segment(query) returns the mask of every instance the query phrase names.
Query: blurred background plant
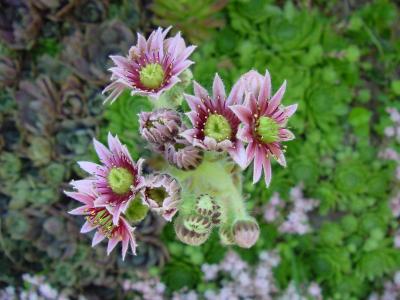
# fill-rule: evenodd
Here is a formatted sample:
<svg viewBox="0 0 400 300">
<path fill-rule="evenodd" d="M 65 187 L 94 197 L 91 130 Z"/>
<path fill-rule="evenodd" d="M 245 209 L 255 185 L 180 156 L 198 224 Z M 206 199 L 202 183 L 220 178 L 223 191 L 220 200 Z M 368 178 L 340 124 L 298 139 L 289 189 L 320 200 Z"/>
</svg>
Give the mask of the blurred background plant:
<svg viewBox="0 0 400 300">
<path fill-rule="evenodd" d="M 260 299 L 325 299 L 395 299 L 400 296 L 400 259 L 400 166 L 400 32 L 399 7 L 396 1 L 383 0 L 363 1 L 337 1 L 209 0 L 205 1 L 55 0 L 24 1 L 6 0 L 0 4 L 0 267 L 0 299 L 13 299 L 30 293 L 48 299 L 81 295 L 89 299 L 166 299 L 234 299 L 239 296 Z M 70 180 L 82 175 L 75 161 L 94 157 L 91 148 L 92 137 L 105 137 L 109 130 L 127 144 L 134 158 L 151 154 L 138 134 L 137 113 L 151 108 L 145 99 L 123 94 L 115 104 L 103 107 L 101 91 L 109 78 L 109 54 L 124 54 L 136 38 L 135 31 L 147 33 L 155 26 L 170 26 L 198 47 L 194 55 L 194 79 L 210 88 L 214 72 L 218 72 L 228 87 L 244 72 L 252 68 L 262 72 L 268 68 L 277 87 L 285 78 L 288 82 L 286 103 L 299 102 L 299 110 L 290 124 L 297 137 L 287 150 L 287 169 L 276 168 L 270 189 L 252 186 L 249 171 L 244 189 L 248 199 L 248 208 L 258 216 L 262 234 L 257 244 L 249 250 L 222 247 L 215 235 L 201 247 L 190 247 L 177 241 L 172 227 L 151 214 L 137 226 L 139 251 L 137 256 L 129 256 L 123 263 L 117 255 L 104 256 L 105 249 L 90 247 L 89 238 L 79 234 L 80 222 L 65 213 L 75 205 L 61 194 Z M 158 159 L 151 158 L 146 169 Z"/>
</svg>

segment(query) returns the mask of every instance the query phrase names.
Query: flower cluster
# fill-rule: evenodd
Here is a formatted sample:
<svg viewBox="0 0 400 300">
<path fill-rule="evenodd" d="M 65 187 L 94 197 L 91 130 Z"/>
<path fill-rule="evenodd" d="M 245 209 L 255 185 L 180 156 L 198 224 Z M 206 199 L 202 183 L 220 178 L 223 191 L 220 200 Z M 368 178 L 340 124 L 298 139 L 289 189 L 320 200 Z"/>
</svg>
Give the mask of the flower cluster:
<svg viewBox="0 0 400 300">
<path fill-rule="evenodd" d="M 85 233 L 97 229 L 92 242 L 93 247 L 106 238 L 108 239 L 107 254 L 111 252 L 119 242 L 122 242 L 122 257 L 125 258 L 129 245 L 134 255 L 136 251 L 136 241 L 134 235 L 134 230 L 126 218 L 133 222 L 142 220 L 147 212 L 146 206 L 162 215 L 168 221 L 175 214 L 180 190 L 175 180 L 167 175 L 153 175 L 146 177 L 142 177 L 142 159 L 136 162 L 131 158 L 126 146 L 122 145 L 117 136 L 112 136 L 109 132 L 108 139 L 108 148 L 94 139 L 94 146 L 101 164 L 84 161 L 78 162 L 81 168 L 89 174 L 89 178 L 70 182 L 75 191 L 65 192 L 66 195 L 84 204 L 68 213 L 85 216 L 86 221 L 82 227 L 81 232 Z"/>
<path fill-rule="evenodd" d="M 0 300 L 20 299 L 23 300 L 39 299 L 48 300 L 66 300 L 70 299 L 71 291 L 67 290 L 58 291 L 50 285 L 47 281 L 45 277 L 37 275 L 31 275 L 26 273 L 22 275 L 22 279 L 24 283 L 25 289 L 21 290 L 11 286 L 6 287 L 4 290 L 0 290 Z"/>
<path fill-rule="evenodd" d="M 393 141 L 396 143 L 400 143 L 400 113 L 397 109 L 393 108 L 387 108 L 386 110 L 390 118 L 394 125 L 385 127 L 384 134 L 388 137 L 389 141 Z M 395 149 L 390 147 L 385 147 L 379 154 L 380 158 L 395 161 L 396 163 L 395 177 L 397 181 L 400 181 L 400 155 Z M 389 204 L 393 217 L 397 219 L 400 218 L 400 191 L 398 191 L 389 199 Z M 400 248 L 400 230 L 397 230 L 394 235 L 393 243 L 396 248 Z M 381 299 L 386 299 L 385 297 Z"/>
<path fill-rule="evenodd" d="M 322 292 L 320 286 L 315 282 L 306 285 L 296 286 L 293 282 L 284 290 L 280 290 L 275 281 L 273 271 L 280 263 L 280 258 L 276 251 L 262 251 L 259 255 L 259 262 L 253 266 L 243 261 L 235 252 L 229 251 L 220 263 L 216 264 L 203 264 L 201 268 L 206 288 L 201 294 L 196 291 L 184 289 L 173 293 L 171 299 L 176 300 L 198 300 L 202 299 L 211 300 L 240 299 L 251 299 L 268 300 L 272 299 L 291 300 L 295 299 L 302 300 L 310 299 L 315 300 L 322 300 Z M 147 300 L 160 299 L 165 299 L 165 285 L 156 277 L 149 277 L 144 275 L 139 280 L 134 282 L 129 280 L 125 281 L 123 287 L 126 292 L 133 291 L 140 293 L 143 299 Z"/>
<path fill-rule="evenodd" d="M 292 205 L 285 218 L 282 214 L 285 207 L 285 203 L 276 192 L 271 198 L 264 210 L 264 219 L 268 222 L 275 222 L 279 224 L 279 228 L 278 229 L 281 233 L 304 234 L 308 233 L 311 229 L 309 223 L 309 219 L 307 213 L 313 210 L 319 205 L 319 201 L 305 198 L 302 191 L 303 185 L 301 184 L 291 189 L 290 194 L 290 198 Z"/>
<path fill-rule="evenodd" d="M 282 295 L 281 295 L 276 299 L 281 300 L 310 300 L 308 299 L 317 300 L 323 300 L 321 288 L 320 287 L 317 283 L 313 282 L 306 288 L 302 287 L 299 287 L 293 282 L 292 281 Z"/>
<path fill-rule="evenodd" d="M 273 274 L 273 269 L 279 264 L 280 260 L 279 256 L 273 251 L 270 252 L 264 251 L 259 254 L 259 263 L 254 269 L 245 262 L 234 252 L 229 252 L 221 262 L 217 265 L 212 265 L 204 264 L 202 268 L 204 275 L 206 281 L 212 281 L 217 280 L 218 275 L 221 274 L 229 275 L 230 280 L 224 283 L 224 285 L 219 291 L 211 290 L 205 291 L 205 299 L 212 299 L 272 299 L 273 295 L 276 295 L 278 291 Z"/>
<path fill-rule="evenodd" d="M 142 297 L 142 299 L 147 300 L 164 300 L 164 293 L 166 289 L 165 285 L 161 282 L 160 282 L 158 278 L 144 278 L 143 279 L 134 281 L 128 280 L 124 280 L 122 287 L 125 292 L 134 291 L 140 293 Z"/>
<path fill-rule="evenodd" d="M 267 70 L 264 76 L 253 70 L 241 76 L 228 93 L 218 73 L 214 78 L 211 94 L 198 83 L 193 80 L 193 95 L 183 93 L 184 88 L 191 83 L 188 68 L 193 62 L 188 59 L 196 46 L 187 46 L 180 34 L 167 38 L 170 27 L 165 30 L 159 28 L 146 39 L 139 33 L 136 45 L 131 47 L 127 56 L 110 56 L 116 67 L 111 68 L 111 83 L 103 91 L 109 94 L 105 101 L 113 103 L 126 88 L 132 93 L 149 97 L 154 110 L 139 113 L 140 134 L 148 144 L 151 151 L 164 157 L 164 161 L 157 165 L 149 165 L 150 174 L 144 177 L 141 172 L 143 160 L 135 162 L 131 157 L 126 146 L 122 145 L 118 138 L 108 134 L 108 148 L 95 140 L 94 145 L 101 163 L 79 162 L 80 167 L 90 174 L 88 178 L 71 183 L 75 191 L 65 193 L 72 198 L 85 204 L 69 213 L 85 215 L 86 221 L 82 228 L 83 233 L 96 229 L 92 244 L 93 246 L 108 237 L 107 254 L 122 240 L 122 258 L 124 258 L 129 246 L 135 254 L 136 243 L 131 223 L 139 223 L 150 209 L 169 221 L 179 212 L 174 224 L 176 235 L 182 241 L 191 245 L 200 245 L 208 239 L 213 228 L 218 227 L 221 240 L 224 244 L 234 244 L 247 249 L 257 242 L 260 230 L 256 220 L 248 214 L 241 192 L 242 180 L 240 171 L 253 163 L 253 184 L 260 180 L 263 171 L 267 187 L 271 181 L 271 157 L 285 168 L 286 164 L 282 143 L 293 139 L 294 135 L 287 127 L 287 122 L 297 109 L 296 104 L 285 107 L 281 104 L 286 88 L 286 81 L 273 95 L 270 75 Z M 190 110 L 184 114 L 178 100 L 185 98 Z"/>
<path fill-rule="evenodd" d="M 400 248 L 400 230 L 397 230 L 394 237 L 394 244 L 395 248 Z"/>
<path fill-rule="evenodd" d="M 389 126 L 385 128 L 384 133 L 387 137 L 391 138 L 395 138 L 398 141 L 400 141 L 400 114 L 398 110 L 394 108 L 387 108 L 386 110 L 390 117 L 390 118 L 394 124 L 392 125 L 394 126 Z"/>
<path fill-rule="evenodd" d="M 392 108 L 388 108 L 387 111 L 389 113 L 390 117 L 393 122 L 393 126 L 386 127 L 384 131 L 385 135 L 389 138 L 390 141 L 400 142 L 400 113 L 396 109 Z M 397 165 L 395 175 L 397 180 L 400 180 L 400 154 L 394 149 L 390 147 L 386 147 L 386 148 L 379 152 L 379 157 L 383 159 L 395 161 Z"/>
</svg>

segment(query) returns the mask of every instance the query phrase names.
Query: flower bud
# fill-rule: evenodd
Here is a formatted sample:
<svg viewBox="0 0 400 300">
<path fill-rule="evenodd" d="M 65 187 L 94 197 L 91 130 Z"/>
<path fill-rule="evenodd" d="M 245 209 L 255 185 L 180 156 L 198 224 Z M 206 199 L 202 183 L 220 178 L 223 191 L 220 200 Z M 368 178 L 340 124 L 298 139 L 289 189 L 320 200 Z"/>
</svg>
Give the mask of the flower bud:
<svg viewBox="0 0 400 300">
<path fill-rule="evenodd" d="M 243 248 L 249 248 L 253 246 L 257 241 L 258 240 L 260 231 L 259 226 L 255 220 L 249 219 L 247 220 L 239 220 L 234 223 L 233 227 L 233 231 L 234 239 L 237 245 Z"/>
<path fill-rule="evenodd" d="M 125 213 L 126 219 L 131 222 L 136 223 L 140 222 L 147 216 L 149 209 L 148 205 L 144 205 L 139 197 L 137 197 L 131 201 Z"/>
<path fill-rule="evenodd" d="M 176 111 L 163 109 L 151 112 L 143 112 L 139 114 L 140 132 L 143 138 L 150 143 L 160 145 L 168 141 L 172 141 L 178 133 L 181 125 L 181 120 L 180 116 Z"/>
<path fill-rule="evenodd" d="M 210 234 L 209 230 L 202 233 L 197 232 L 193 230 L 188 229 L 187 226 L 190 225 L 194 225 L 192 224 L 187 219 L 185 223 L 183 218 L 179 218 L 175 221 L 174 225 L 175 231 L 177 236 L 180 241 L 189 245 L 196 246 L 203 244 L 208 238 Z"/>
<path fill-rule="evenodd" d="M 176 167 L 180 169 L 187 170 L 194 169 L 202 162 L 203 154 L 201 150 L 189 144 L 186 140 L 182 139 L 177 139 L 172 143 L 168 143 L 165 147 L 164 155 L 168 162 L 172 164 Z"/>
<path fill-rule="evenodd" d="M 219 233 L 220 239 L 222 244 L 227 245 L 231 245 L 235 244 L 235 240 L 231 229 L 230 227 L 226 225 L 222 225 L 219 229 Z"/>
<path fill-rule="evenodd" d="M 195 206 L 197 213 L 205 217 L 211 217 L 215 212 L 220 210 L 220 209 L 219 205 L 217 205 L 214 199 L 210 195 L 206 194 L 202 194 L 197 198 Z"/>
<path fill-rule="evenodd" d="M 207 194 L 202 194 L 197 198 L 195 206 L 197 213 L 205 217 L 210 218 L 211 223 L 216 225 L 220 223 L 221 219 L 221 208 L 211 196 Z"/>
<path fill-rule="evenodd" d="M 185 228 L 191 231 L 193 231 L 200 234 L 209 232 L 212 224 L 208 218 L 206 217 L 201 216 L 197 215 L 189 215 L 191 216 L 184 217 L 182 220 L 183 224 Z"/>
<path fill-rule="evenodd" d="M 141 190 L 142 198 L 145 204 L 147 204 L 150 208 L 152 210 L 163 216 L 167 221 L 171 221 L 173 217 L 178 210 L 178 206 L 181 200 L 180 196 L 181 188 L 179 184 L 175 179 L 170 176 L 166 174 L 159 174 L 157 175 L 151 175 L 145 178 L 144 189 Z"/>
</svg>

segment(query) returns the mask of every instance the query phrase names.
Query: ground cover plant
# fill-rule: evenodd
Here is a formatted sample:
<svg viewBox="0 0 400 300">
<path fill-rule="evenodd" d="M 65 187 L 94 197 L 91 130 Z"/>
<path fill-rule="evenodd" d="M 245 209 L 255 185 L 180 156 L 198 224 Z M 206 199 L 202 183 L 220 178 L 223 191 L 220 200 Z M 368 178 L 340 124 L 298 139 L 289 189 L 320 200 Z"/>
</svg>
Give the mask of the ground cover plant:
<svg viewBox="0 0 400 300">
<path fill-rule="evenodd" d="M 400 296 L 400 200 L 399 191 L 400 73 L 399 8 L 395 1 L 267 1 L 253 0 L 207 1 L 200 8 L 196 1 L 100 1 L 7 1 L 1 4 L 0 20 L 0 110 L 1 131 L 0 146 L 0 250 L 0 299 L 28 299 L 36 296 L 43 299 L 77 298 L 96 299 L 395 299 Z M 214 98 L 221 96 L 223 83 L 227 100 L 243 78 L 245 89 L 259 96 L 256 82 L 269 77 L 272 82 L 271 99 L 286 79 L 283 108 L 296 103 L 297 108 L 284 129 L 294 133 L 295 140 L 283 142 L 285 162 L 279 154 L 272 160 L 272 177 L 255 163 L 242 170 L 245 163 L 228 147 L 218 154 L 208 151 L 215 144 L 193 135 L 197 119 L 186 119 L 184 112 L 198 112 L 192 98 L 203 91 L 199 86 L 194 90 L 193 78 Z M 122 238 L 124 246 L 110 252 L 116 241 L 112 242 L 107 256 L 107 242 L 91 248 L 91 236 L 78 233 L 85 219 L 66 213 L 80 206 L 62 191 L 74 192 L 69 183 L 88 176 L 76 161 L 99 162 L 92 143 L 93 138 L 120 153 L 128 150 L 133 162 L 130 176 L 118 166 L 112 175 L 116 195 L 127 191 L 123 179 L 143 179 L 122 216 L 131 223 L 123 228 L 136 227 L 133 238 Z M 147 38 L 159 27 L 172 27 L 166 38 L 175 37 L 180 30 L 187 47 L 197 46 L 187 59 L 194 62 L 179 74 L 181 80 L 153 101 L 116 84 L 108 88 L 121 73 L 115 70 L 112 81 L 108 69 L 123 62 L 114 56 L 127 57 L 130 47 L 138 44 L 137 31 Z M 199 223 L 199 215 L 209 213 L 203 206 L 196 216 L 180 214 L 180 205 L 160 206 L 153 191 L 168 190 L 175 200 L 173 191 L 182 190 L 185 174 L 195 174 L 198 165 L 212 160 L 230 167 L 231 181 L 237 190 L 241 188 L 239 203 L 252 225 L 246 226 L 245 235 L 234 234 L 232 223 L 227 230 L 217 215 L 211 225 Z M 209 119 L 222 128 L 236 115 L 240 124 L 218 132 L 210 124 L 202 129 L 220 143 L 234 130 L 253 126 L 264 144 L 275 142 L 279 131 L 269 119 L 262 119 L 253 124 L 242 116 L 252 99 L 243 97 L 244 108 L 222 110 Z M 162 142 L 165 149 L 158 148 L 154 121 L 168 113 L 155 109 L 168 109 L 171 131 L 161 131 L 171 140 Z M 139 73 L 139 80 L 153 90 L 161 87 L 154 61 L 145 73 Z M 214 205 L 213 211 L 227 210 L 200 187 L 198 196 L 186 203 Z M 107 214 L 111 210 L 101 209 L 99 220 L 103 229 L 115 225 Z M 176 153 L 192 146 L 187 170 L 181 155 L 178 162 Z M 113 104 L 102 102 L 114 91 L 119 94 Z M 226 182 L 216 182 L 222 193 L 231 194 Z M 249 147 L 252 140 L 235 137 L 235 141 Z M 141 175 L 137 174 L 141 158 L 145 158 Z M 180 171 L 165 170 L 165 161 Z M 267 174 L 255 185 L 261 170 Z M 186 133 L 178 142 L 175 132 Z M 187 236 L 188 225 L 195 234 Z"/>
</svg>

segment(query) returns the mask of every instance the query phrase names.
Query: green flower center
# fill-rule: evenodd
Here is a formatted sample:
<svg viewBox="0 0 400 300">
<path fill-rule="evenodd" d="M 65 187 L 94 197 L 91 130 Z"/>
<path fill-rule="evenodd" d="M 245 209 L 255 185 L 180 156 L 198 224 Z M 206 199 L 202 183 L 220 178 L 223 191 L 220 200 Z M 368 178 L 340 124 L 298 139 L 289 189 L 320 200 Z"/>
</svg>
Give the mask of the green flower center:
<svg viewBox="0 0 400 300">
<path fill-rule="evenodd" d="M 131 190 L 130 189 L 130 188 L 134 181 L 134 177 L 129 170 L 119 167 L 117 168 L 113 168 L 109 173 L 107 178 L 110 186 L 113 192 L 117 194 L 124 194 Z"/>
<path fill-rule="evenodd" d="M 270 143 L 275 142 L 279 140 L 279 126 L 277 122 L 271 118 L 263 116 L 259 118 L 259 119 L 256 126 L 256 132 L 259 137 L 260 140 L 264 143 Z"/>
<path fill-rule="evenodd" d="M 165 188 L 163 187 L 159 187 L 157 188 L 153 188 L 148 190 L 147 193 L 148 197 L 155 201 L 160 206 L 162 206 L 164 199 L 168 197 L 168 194 Z"/>
<path fill-rule="evenodd" d="M 220 142 L 227 139 L 230 139 L 232 132 L 231 126 L 230 125 L 228 121 L 224 116 L 217 114 L 211 114 L 207 119 L 204 129 L 204 134 L 209 137 L 213 138 L 218 142 Z"/>
<path fill-rule="evenodd" d="M 143 68 L 141 70 L 139 73 L 141 82 L 146 88 L 155 89 L 160 87 L 164 80 L 165 73 L 161 65 L 157 63 L 152 63 L 147 65 Z"/>
</svg>

